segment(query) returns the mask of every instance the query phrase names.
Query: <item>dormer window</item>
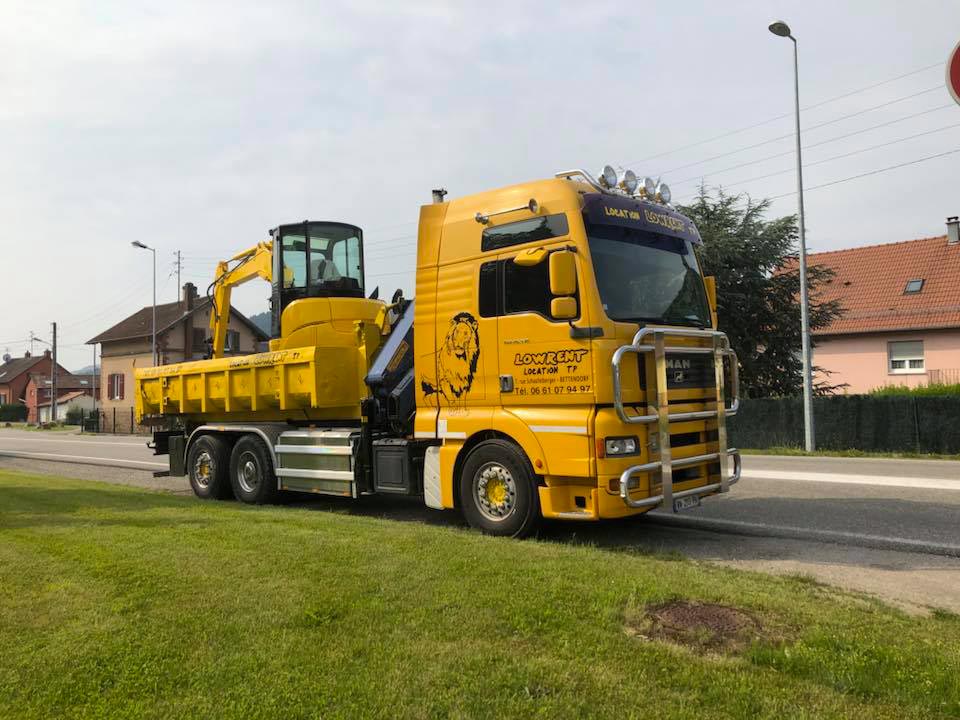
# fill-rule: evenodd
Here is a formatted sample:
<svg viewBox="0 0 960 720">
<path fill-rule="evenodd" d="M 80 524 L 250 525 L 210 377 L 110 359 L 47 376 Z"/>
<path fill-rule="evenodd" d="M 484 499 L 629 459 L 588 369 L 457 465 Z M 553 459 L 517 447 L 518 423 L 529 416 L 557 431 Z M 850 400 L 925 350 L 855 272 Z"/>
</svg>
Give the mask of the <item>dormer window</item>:
<svg viewBox="0 0 960 720">
<path fill-rule="evenodd" d="M 904 290 L 904 294 L 914 294 L 918 293 L 922 290 L 925 280 L 923 279 L 912 279 L 907 282 Z"/>
</svg>

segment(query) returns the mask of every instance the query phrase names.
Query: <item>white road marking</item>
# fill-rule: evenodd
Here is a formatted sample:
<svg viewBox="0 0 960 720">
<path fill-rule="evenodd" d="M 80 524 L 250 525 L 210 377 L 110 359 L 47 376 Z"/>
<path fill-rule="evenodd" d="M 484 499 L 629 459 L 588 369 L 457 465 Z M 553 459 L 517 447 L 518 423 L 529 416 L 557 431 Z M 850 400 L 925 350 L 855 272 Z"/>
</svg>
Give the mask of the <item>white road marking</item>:
<svg viewBox="0 0 960 720">
<path fill-rule="evenodd" d="M 764 480 L 778 480 L 878 486 L 906 488 L 945 490 L 960 491 L 960 478 L 955 480 L 939 478 L 922 478 L 887 476 L 823 473 L 767 470 L 743 469 L 741 479 Z M 960 462 L 957 469 L 960 471 Z"/>
<path fill-rule="evenodd" d="M 25 442 L 68 443 L 90 445 L 123 446 L 138 447 L 146 447 L 146 440 L 139 442 L 118 441 L 114 442 L 91 440 L 75 440 L 44 438 L 31 438 L 18 436 L 14 437 L 0 434 L 0 442 L 14 443 Z"/>
<path fill-rule="evenodd" d="M 49 453 L 41 453 L 7 450 L 0 450 L 0 456 L 4 455 L 14 457 L 22 457 L 56 461 L 63 461 L 67 462 L 74 461 L 95 461 L 103 463 L 119 463 L 140 465 L 167 469 L 167 463 L 160 463 L 120 458 L 112 458 L 97 456 L 88 456 L 64 455 Z"/>
</svg>

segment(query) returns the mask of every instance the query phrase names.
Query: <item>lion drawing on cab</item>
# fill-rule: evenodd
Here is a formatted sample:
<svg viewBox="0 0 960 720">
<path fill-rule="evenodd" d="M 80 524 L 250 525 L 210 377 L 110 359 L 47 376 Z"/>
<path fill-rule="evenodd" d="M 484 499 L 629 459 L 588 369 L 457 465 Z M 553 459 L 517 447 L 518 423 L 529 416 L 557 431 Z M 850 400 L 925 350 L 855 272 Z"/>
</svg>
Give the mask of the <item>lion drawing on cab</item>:
<svg viewBox="0 0 960 720">
<path fill-rule="evenodd" d="M 476 370 L 480 351 L 477 319 L 469 313 L 461 311 L 451 319 L 448 332 L 437 354 L 437 382 L 422 379 L 421 385 L 426 395 L 437 394 L 438 400 L 442 396 L 453 408 L 465 408 L 466 394 L 470 391 Z"/>
</svg>

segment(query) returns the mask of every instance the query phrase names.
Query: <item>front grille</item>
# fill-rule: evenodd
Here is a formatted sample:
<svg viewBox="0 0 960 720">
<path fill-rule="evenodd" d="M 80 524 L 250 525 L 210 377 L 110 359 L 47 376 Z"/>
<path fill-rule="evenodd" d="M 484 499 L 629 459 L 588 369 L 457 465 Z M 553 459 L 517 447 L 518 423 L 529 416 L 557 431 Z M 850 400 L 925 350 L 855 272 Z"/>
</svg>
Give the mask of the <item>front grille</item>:
<svg viewBox="0 0 960 720">
<path fill-rule="evenodd" d="M 667 354 L 666 358 L 667 370 L 667 389 L 702 388 L 714 388 L 715 384 L 714 358 L 710 355 Z M 646 390 L 646 362 L 642 358 L 638 361 L 640 388 Z"/>
<path fill-rule="evenodd" d="M 700 443 L 700 432 L 689 432 L 687 433 L 671 434 L 670 441 L 671 447 L 674 448 L 683 447 L 691 445 L 695 445 Z"/>
</svg>

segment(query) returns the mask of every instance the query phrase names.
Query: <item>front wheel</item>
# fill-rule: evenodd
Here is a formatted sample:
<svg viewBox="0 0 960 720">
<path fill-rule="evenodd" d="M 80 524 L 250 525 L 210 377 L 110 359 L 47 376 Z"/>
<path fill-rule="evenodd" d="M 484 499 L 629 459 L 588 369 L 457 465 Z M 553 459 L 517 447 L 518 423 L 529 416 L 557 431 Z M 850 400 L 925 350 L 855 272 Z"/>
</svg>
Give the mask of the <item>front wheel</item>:
<svg viewBox="0 0 960 720">
<path fill-rule="evenodd" d="M 245 435 L 239 439 L 233 449 L 230 461 L 230 481 L 236 498 L 249 504 L 263 504 L 273 502 L 277 492 L 277 479 L 267 447 L 259 438 L 252 435 Z"/>
<path fill-rule="evenodd" d="M 540 520 L 539 496 L 533 473 L 525 456 L 516 446 L 503 440 L 488 440 L 475 447 L 465 461 L 460 480 L 460 504 L 466 520 L 471 526 L 491 535 L 506 536 L 518 538 L 528 536 L 536 530 Z"/>
</svg>

